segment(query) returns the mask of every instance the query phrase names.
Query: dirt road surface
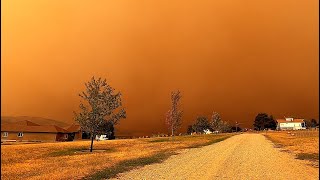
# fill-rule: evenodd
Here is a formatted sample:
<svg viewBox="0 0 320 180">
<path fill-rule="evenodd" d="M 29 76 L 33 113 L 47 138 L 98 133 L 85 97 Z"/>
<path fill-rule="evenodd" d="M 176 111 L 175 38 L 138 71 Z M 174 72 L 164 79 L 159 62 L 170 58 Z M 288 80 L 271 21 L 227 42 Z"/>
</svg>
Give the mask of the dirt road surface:
<svg viewBox="0 0 320 180">
<path fill-rule="evenodd" d="M 144 167 L 120 174 L 117 179 L 144 179 L 148 180 L 153 179 L 166 179 L 170 180 L 179 179 L 205 179 L 209 180 L 216 179 L 268 179 L 272 180 L 279 179 L 305 180 L 307 179 L 314 180 L 319 179 L 319 169 L 308 165 L 305 161 L 295 159 L 293 154 L 280 151 L 280 149 L 273 147 L 273 144 L 262 135 L 258 134 L 240 134 L 232 137 L 224 141 L 211 145 L 200 148 L 190 149 L 185 150 L 180 154 L 172 156 L 167 160 L 160 164 L 155 164 L 144 166 Z"/>
</svg>

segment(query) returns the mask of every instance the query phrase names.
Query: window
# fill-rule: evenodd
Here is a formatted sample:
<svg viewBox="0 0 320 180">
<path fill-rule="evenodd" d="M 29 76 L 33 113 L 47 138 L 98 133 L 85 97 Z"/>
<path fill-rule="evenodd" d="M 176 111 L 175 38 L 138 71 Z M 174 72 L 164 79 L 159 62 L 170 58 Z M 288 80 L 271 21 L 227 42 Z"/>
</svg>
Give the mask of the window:
<svg viewBox="0 0 320 180">
<path fill-rule="evenodd" d="M 19 132 L 18 135 L 18 137 L 23 137 L 23 132 Z"/>
<path fill-rule="evenodd" d="M 3 135 L 3 137 L 8 137 L 8 132 L 4 132 Z"/>
</svg>

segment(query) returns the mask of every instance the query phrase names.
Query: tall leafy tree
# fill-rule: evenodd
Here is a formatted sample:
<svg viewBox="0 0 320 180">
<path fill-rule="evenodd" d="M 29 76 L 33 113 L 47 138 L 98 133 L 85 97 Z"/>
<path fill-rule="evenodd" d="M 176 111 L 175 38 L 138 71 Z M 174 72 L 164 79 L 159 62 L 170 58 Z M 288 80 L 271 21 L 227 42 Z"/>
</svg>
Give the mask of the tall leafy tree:
<svg viewBox="0 0 320 180">
<path fill-rule="evenodd" d="M 173 91 L 171 94 L 171 108 L 166 114 L 166 123 L 168 127 L 168 128 L 171 132 L 172 137 L 178 128 L 179 129 L 181 125 L 182 121 L 182 117 L 183 111 L 181 110 L 179 110 L 179 104 L 181 97 L 180 91 L 179 90 L 177 91 Z"/>
<path fill-rule="evenodd" d="M 307 128 L 308 128 L 312 127 L 311 120 L 308 119 L 304 119 L 305 125 Z"/>
<path fill-rule="evenodd" d="M 78 113 L 74 112 L 75 116 L 75 120 L 81 125 L 82 130 L 89 132 L 91 136 L 90 153 L 93 149 L 93 143 L 94 137 L 98 134 L 103 134 L 110 129 L 110 124 L 114 125 L 118 123 L 122 118 L 126 118 L 126 112 L 122 106 L 121 97 L 121 92 L 115 93 L 115 89 L 110 86 L 106 81 L 106 79 L 102 80 L 100 77 L 96 80 L 93 76 L 90 81 L 84 84 L 87 90 L 78 95 L 85 101 L 83 102 L 81 101 L 79 106 L 81 111 Z"/>
<path fill-rule="evenodd" d="M 211 127 L 211 125 L 208 120 L 207 117 L 203 116 L 199 116 L 196 120 L 196 123 L 192 126 L 196 133 L 197 132 L 203 133 L 204 131 L 204 130 L 208 129 L 212 130 Z"/>
<path fill-rule="evenodd" d="M 308 119 L 304 119 L 305 125 L 307 128 L 317 127 L 315 126 L 319 125 L 316 119 L 310 119 L 312 120 Z"/>
<path fill-rule="evenodd" d="M 256 130 L 261 130 L 265 129 L 265 127 L 268 121 L 268 114 L 264 113 L 259 113 L 255 118 L 254 125 L 253 125 Z"/>
<path fill-rule="evenodd" d="M 317 127 L 315 126 L 319 125 L 316 119 L 311 119 L 311 127 Z"/>
<path fill-rule="evenodd" d="M 254 123 L 253 125 L 256 130 L 265 130 L 263 129 L 268 128 L 275 129 L 277 125 L 275 120 L 271 114 L 270 118 L 267 113 L 259 113 L 255 118 Z"/>
<path fill-rule="evenodd" d="M 277 123 L 273 116 L 271 114 L 268 121 L 268 122 L 266 126 L 266 128 L 269 128 L 274 130 L 275 128 L 276 130 L 277 124 Z"/>
</svg>

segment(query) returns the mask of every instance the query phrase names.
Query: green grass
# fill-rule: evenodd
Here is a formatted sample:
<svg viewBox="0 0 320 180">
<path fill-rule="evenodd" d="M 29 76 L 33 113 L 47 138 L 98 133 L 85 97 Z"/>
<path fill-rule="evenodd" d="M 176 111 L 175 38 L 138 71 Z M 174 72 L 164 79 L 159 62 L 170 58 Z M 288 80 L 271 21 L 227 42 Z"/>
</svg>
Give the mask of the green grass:
<svg viewBox="0 0 320 180">
<path fill-rule="evenodd" d="M 145 157 L 134 159 L 123 161 L 116 165 L 106 169 L 97 172 L 93 174 L 88 177 L 84 178 L 85 179 L 96 180 L 100 179 L 104 179 L 115 178 L 117 174 L 125 172 L 131 170 L 135 168 L 141 167 L 146 165 L 155 163 L 159 163 L 165 160 L 175 153 L 173 152 L 161 152 L 154 155 L 147 157 Z"/>
<path fill-rule="evenodd" d="M 319 154 L 317 153 L 298 153 L 296 158 L 302 160 L 310 160 L 312 161 L 319 160 Z"/>
</svg>

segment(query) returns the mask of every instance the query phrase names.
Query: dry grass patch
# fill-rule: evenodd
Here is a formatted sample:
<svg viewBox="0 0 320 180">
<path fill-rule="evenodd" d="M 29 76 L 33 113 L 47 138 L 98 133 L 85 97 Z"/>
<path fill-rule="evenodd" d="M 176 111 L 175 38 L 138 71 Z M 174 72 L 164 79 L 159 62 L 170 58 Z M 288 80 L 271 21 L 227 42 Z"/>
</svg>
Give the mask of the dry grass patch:
<svg viewBox="0 0 320 180">
<path fill-rule="evenodd" d="M 316 164 L 319 164 L 319 131 L 290 131 L 290 133 L 287 132 L 289 131 L 281 131 L 277 132 L 272 132 L 262 133 L 275 144 L 275 147 L 283 148 L 286 151 L 294 153 L 297 157 L 297 159 L 308 160 L 316 161 Z"/>
<path fill-rule="evenodd" d="M 214 135 L 182 136 L 171 138 L 130 139 L 126 140 L 98 141 L 94 141 L 94 149 L 101 151 L 92 153 L 87 152 L 81 153 L 77 153 L 84 150 L 88 150 L 90 145 L 90 141 L 61 142 L 53 143 L 28 144 L 12 145 L 1 145 L 1 179 L 79 179 L 91 177 L 96 173 L 110 171 L 114 173 L 118 172 L 117 168 L 121 167 L 119 171 L 128 170 L 122 167 L 128 162 L 136 162 L 131 164 L 130 167 L 140 166 L 146 163 L 151 163 L 160 161 L 164 156 L 159 155 L 166 154 L 181 149 L 199 145 L 205 145 L 215 140 L 231 136 L 231 134 Z"/>
<path fill-rule="evenodd" d="M 52 152 L 48 154 L 49 157 L 66 156 L 75 155 L 79 155 L 89 153 L 91 153 L 89 149 L 87 148 L 70 148 L 72 149 L 61 150 Z M 111 148 L 107 148 L 105 149 L 95 149 L 93 150 L 94 154 L 96 152 L 113 152 L 116 150 Z"/>
<path fill-rule="evenodd" d="M 231 136 L 225 136 L 227 137 L 223 137 L 216 139 L 211 139 L 210 141 L 197 144 L 189 146 L 188 148 L 197 148 L 213 144 L 224 140 L 230 137 Z"/>
<path fill-rule="evenodd" d="M 120 173 L 131 170 L 135 168 L 141 167 L 146 165 L 155 163 L 159 163 L 165 160 L 171 156 L 172 155 L 177 153 L 171 152 L 159 152 L 161 153 L 157 153 L 151 156 L 145 157 L 141 157 L 139 158 L 126 160 L 119 163 L 114 166 L 111 167 L 95 173 L 83 179 L 97 180 L 100 179 L 107 179 L 114 178 Z"/>
<path fill-rule="evenodd" d="M 305 160 L 309 160 L 314 161 L 319 160 L 319 154 L 317 153 L 309 154 L 311 153 L 300 153 L 298 154 L 297 155 L 297 159 Z"/>
</svg>

